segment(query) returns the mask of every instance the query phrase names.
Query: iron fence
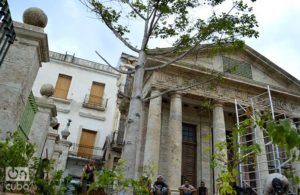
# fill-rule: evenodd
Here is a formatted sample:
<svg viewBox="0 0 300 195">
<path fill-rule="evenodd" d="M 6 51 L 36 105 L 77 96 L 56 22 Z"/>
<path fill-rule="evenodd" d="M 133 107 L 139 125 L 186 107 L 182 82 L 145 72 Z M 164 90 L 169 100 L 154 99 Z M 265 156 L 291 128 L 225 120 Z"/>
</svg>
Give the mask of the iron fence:
<svg viewBox="0 0 300 195">
<path fill-rule="evenodd" d="M 16 34 L 14 28 L 13 23 L 10 12 L 9 7 L 7 0 L 1 0 L 0 3 L 0 19 L 2 23 L 1 22 L 0 31 L 0 67 L 6 55 L 11 44 L 13 44 L 14 41 L 16 37 Z"/>
</svg>

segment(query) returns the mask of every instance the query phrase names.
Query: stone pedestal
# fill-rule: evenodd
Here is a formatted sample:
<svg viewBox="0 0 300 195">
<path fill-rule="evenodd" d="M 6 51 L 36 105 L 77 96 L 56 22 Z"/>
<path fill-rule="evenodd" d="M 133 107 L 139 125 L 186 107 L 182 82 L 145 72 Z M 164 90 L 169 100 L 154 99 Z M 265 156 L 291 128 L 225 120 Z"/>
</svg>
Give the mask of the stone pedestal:
<svg viewBox="0 0 300 195">
<path fill-rule="evenodd" d="M 216 102 L 214 103 L 213 114 L 213 140 L 214 150 L 216 150 L 215 148 L 216 144 L 226 141 L 226 137 L 225 120 L 224 115 L 223 106 L 220 102 Z M 214 182 L 215 192 L 217 192 L 217 190 L 216 181 L 221 170 L 220 168 L 215 168 L 214 171 Z M 223 149 L 222 151 L 218 151 L 220 154 L 220 152 L 223 153 L 224 157 L 227 158 L 227 149 Z"/>
<path fill-rule="evenodd" d="M 144 165 L 148 165 L 149 163 L 153 163 L 157 166 L 159 163 L 160 145 L 161 125 L 161 113 L 162 107 L 161 109 L 162 103 L 162 98 L 163 97 L 159 96 L 155 98 L 150 100 L 149 110 L 148 115 L 148 119 L 146 137 L 145 147 L 144 158 Z M 154 90 L 151 92 L 151 96 L 154 97 L 160 93 L 158 90 Z M 158 173 L 158 169 L 157 171 L 156 175 Z"/>
<path fill-rule="evenodd" d="M 50 131 L 52 128 L 51 126 L 52 120 L 56 120 L 52 117 L 56 117 L 57 114 L 56 107 L 53 102 L 50 98 L 42 97 L 40 98 L 36 98 L 36 102 L 38 106 L 38 110 L 33 121 L 32 127 L 28 137 L 30 141 L 36 145 L 36 149 L 35 156 L 39 158 L 42 154 L 45 145 L 48 132 L 50 126 Z"/>
<path fill-rule="evenodd" d="M 14 26 L 16 33 L 16 40 L 10 47 L 2 65 L 0 71 L 0 123 L 2 131 L 2 137 L 5 137 L 6 131 L 13 131 L 17 130 L 20 120 L 21 115 L 23 111 L 38 71 L 41 64 L 41 62 L 49 62 L 49 53 L 47 36 L 44 32 L 42 28 L 30 25 L 14 22 Z"/>
<path fill-rule="evenodd" d="M 167 154 L 168 168 L 167 172 L 167 176 L 166 178 L 170 188 L 172 194 L 178 194 L 178 187 L 181 186 L 181 177 L 182 155 L 182 99 L 180 94 L 174 94 L 171 96 L 170 111 L 169 121 L 168 134 L 168 138 L 169 148 L 168 146 L 169 151 Z"/>
</svg>

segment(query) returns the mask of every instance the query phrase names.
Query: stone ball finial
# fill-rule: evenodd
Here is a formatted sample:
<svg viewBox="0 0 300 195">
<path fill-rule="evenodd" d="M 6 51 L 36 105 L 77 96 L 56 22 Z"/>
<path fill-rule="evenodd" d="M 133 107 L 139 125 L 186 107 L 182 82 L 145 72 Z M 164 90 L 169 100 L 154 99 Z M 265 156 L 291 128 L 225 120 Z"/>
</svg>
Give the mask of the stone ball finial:
<svg viewBox="0 0 300 195">
<path fill-rule="evenodd" d="M 44 12 L 44 11 L 39 8 L 35 7 L 31 7 L 31 8 L 26 9 L 23 14 L 23 21 L 24 23 L 40 27 L 45 28 L 47 24 L 48 19 L 47 16 Z"/>
<path fill-rule="evenodd" d="M 40 90 L 40 94 L 43 96 L 49 97 L 53 95 L 54 93 L 54 88 L 52 84 L 46 84 L 42 85 L 42 86 Z"/>
</svg>

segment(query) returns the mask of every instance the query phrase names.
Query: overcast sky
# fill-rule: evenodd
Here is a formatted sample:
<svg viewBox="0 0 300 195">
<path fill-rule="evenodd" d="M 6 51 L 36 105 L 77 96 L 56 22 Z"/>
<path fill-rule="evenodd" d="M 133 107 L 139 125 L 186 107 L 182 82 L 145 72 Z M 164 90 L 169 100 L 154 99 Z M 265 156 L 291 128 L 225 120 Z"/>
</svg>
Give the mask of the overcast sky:
<svg viewBox="0 0 300 195">
<path fill-rule="evenodd" d="M 109 30 L 99 21 L 77 0 L 8 0 L 13 20 L 18 21 L 22 21 L 22 15 L 25 9 L 32 7 L 39 7 L 48 15 L 48 24 L 44 31 L 48 34 L 49 48 L 50 50 L 62 53 L 68 52 L 72 56 L 75 52 L 75 56 L 94 61 L 101 62 L 94 52 L 96 49 L 114 65 L 116 65 L 122 52 L 133 54 L 121 42 L 117 40 Z M 260 37 L 257 39 L 245 40 L 248 45 L 300 80 L 300 0 L 258 0 L 254 5 L 255 12 L 259 25 Z"/>
</svg>

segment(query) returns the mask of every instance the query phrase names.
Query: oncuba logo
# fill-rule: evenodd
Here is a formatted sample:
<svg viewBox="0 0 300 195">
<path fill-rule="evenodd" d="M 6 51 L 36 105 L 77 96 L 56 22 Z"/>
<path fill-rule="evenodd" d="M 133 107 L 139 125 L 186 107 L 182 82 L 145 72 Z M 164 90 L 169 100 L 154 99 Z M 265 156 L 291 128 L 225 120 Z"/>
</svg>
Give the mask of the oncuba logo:
<svg viewBox="0 0 300 195">
<path fill-rule="evenodd" d="M 6 181 L 29 181 L 30 177 L 29 179 L 29 168 L 27 167 L 6 167 Z"/>
</svg>

